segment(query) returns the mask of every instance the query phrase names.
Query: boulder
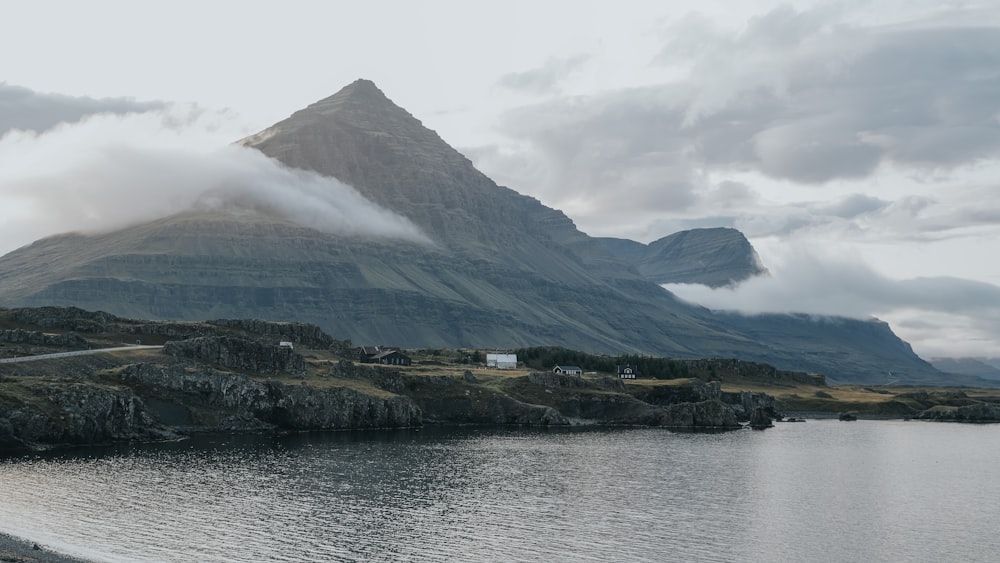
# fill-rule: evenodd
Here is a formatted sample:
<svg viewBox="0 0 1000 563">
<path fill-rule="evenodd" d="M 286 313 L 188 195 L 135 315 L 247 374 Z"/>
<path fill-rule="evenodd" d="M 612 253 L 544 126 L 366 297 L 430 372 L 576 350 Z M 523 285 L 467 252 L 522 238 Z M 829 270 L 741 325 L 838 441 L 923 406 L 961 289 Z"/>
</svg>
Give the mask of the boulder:
<svg viewBox="0 0 1000 563">
<path fill-rule="evenodd" d="M 719 400 L 709 400 L 696 403 L 683 403 L 671 405 L 665 409 L 665 413 L 660 420 L 660 425 L 671 428 L 688 430 L 707 429 L 736 429 L 740 428 L 733 410 Z"/>
<path fill-rule="evenodd" d="M 751 412 L 749 422 L 750 427 L 754 429 L 760 429 L 769 428 L 773 426 L 772 420 L 764 408 L 760 407 L 755 407 Z"/>
</svg>

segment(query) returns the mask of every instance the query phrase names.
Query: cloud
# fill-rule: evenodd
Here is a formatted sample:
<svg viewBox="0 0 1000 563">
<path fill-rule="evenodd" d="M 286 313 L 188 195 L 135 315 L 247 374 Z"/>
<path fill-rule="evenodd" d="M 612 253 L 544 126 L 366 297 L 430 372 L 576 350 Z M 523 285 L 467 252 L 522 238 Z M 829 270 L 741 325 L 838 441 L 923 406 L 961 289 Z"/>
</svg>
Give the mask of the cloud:
<svg viewBox="0 0 1000 563">
<path fill-rule="evenodd" d="M 635 89 L 614 96 L 559 99 L 518 109 L 507 114 L 499 127 L 514 140 L 515 147 L 478 151 L 476 164 L 518 190 L 529 188 L 544 202 L 578 217 L 590 210 L 600 210 L 603 221 L 630 222 L 647 220 L 662 214 L 688 208 L 695 203 L 696 186 L 702 181 L 699 173 L 683 157 L 686 147 L 682 138 L 663 132 L 656 123 L 668 125 L 670 120 L 660 113 L 659 100 L 646 89 Z M 505 164 L 521 163 L 518 168 L 506 168 Z M 677 123 L 680 117 L 675 115 L 672 122 Z"/>
<path fill-rule="evenodd" d="M 523 72 L 509 73 L 500 77 L 496 84 L 510 89 L 532 93 L 550 93 L 556 91 L 561 83 L 590 59 L 590 55 L 584 54 L 566 58 L 550 58 L 540 67 Z"/>
<path fill-rule="evenodd" d="M 988 355 L 1000 345 L 1000 287 L 987 283 L 950 277 L 926 277 L 896 280 L 877 273 L 857 255 L 837 255 L 794 244 L 784 253 L 770 257 L 767 265 L 771 274 L 750 279 L 733 288 L 712 289 L 701 285 L 673 284 L 663 286 L 682 298 L 712 309 L 743 312 L 747 314 L 772 313 L 803 313 L 830 316 L 842 316 L 862 319 L 876 317 L 889 321 L 900 336 L 913 342 L 919 353 L 933 356 Z"/>
<path fill-rule="evenodd" d="M 629 228 L 627 221 L 608 220 L 607 214 L 629 218 L 633 225 L 703 217 L 721 181 L 738 181 L 761 195 L 766 184 L 783 191 L 779 201 L 747 200 L 744 218 L 749 223 L 763 210 L 794 229 L 806 226 L 812 215 L 841 215 L 850 210 L 801 209 L 820 200 L 853 192 L 877 199 L 869 214 L 887 213 L 906 184 L 941 183 L 977 167 L 1000 162 L 1000 73 L 995 62 L 1000 54 L 1000 29 L 994 25 L 1000 10 L 979 10 L 975 18 L 965 9 L 936 6 L 916 13 L 914 21 L 866 20 L 863 8 L 856 3 L 823 3 L 811 9 L 777 8 L 750 20 L 740 29 L 724 29 L 702 16 L 690 16 L 664 30 L 663 49 L 650 57 L 655 70 L 671 67 L 671 80 L 577 96 L 554 97 L 506 112 L 497 124 L 505 140 L 474 152 L 475 163 L 488 174 L 555 207 L 568 211 L 582 227 L 613 235 L 612 229 Z M 994 214 L 989 211 L 977 214 L 981 220 Z M 926 185 L 919 189 L 925 195 L 934 189 Z M 608 190 L 618 194 L 609 203 Z M 719 215 L 740 215 L 729 209 Z"/>
<path fill-rule="evenodd" d="M 183 122 L 184 118 L 151 111 L 130 116 L 94 115 L 75 125 L 62 125 L 44 134 L 13 131 L 0 140 L 0 253 L 45 236 L 70 231 L 97 232 L 108 231 L 198 207 L 251 209 L 285 218 L 304 226 L 339 235 L 404 239 L 424 243 L 431 242 L 410 221 L 370 202 L 350 186 L 312 172 L 290 169 L 250 148 L 216 142 L 220 136 L 210 116 L 202 116 L 186 127 L 164 128 L 164 122 Z"/>
<path fill-rule="evenodd" d="M 165 108 L 167 103 L 155 101 L 140 102 L 128 97 L 95 99 L 90 97 L 78 97 L 52 93 L 42 93 L 27 88 L 0 82 L 0 136 L 11 129 L 41 132 L 48 130 L 59 124 L 76 122 L 89 115 L 105 113 L 117 114 L 140 113 Z"/>
<path fill-rule="evenodd" d="M 826 214 L 844 219 L 852 219 L 864 215 L 881 211 L 890 205 L 890 202 L 874 197 L 863 194 L 855 193 L 836 201 L 819 206 L 819 210 Z"/>
<path fill-rule="evenodd" d="M 880 162 L 880 149 L 863 141 L 854 127 L 847 123 L 848 117 L 841 115 L 826 115 L 813 118 L 800 119 L 791 123 L 765 126 L 750 139 L 756 159 L 756 165 L 765 175 L 808 183 L 820 183 L 836 178 L 862 178 L 870 176 Z"/>
</svg>

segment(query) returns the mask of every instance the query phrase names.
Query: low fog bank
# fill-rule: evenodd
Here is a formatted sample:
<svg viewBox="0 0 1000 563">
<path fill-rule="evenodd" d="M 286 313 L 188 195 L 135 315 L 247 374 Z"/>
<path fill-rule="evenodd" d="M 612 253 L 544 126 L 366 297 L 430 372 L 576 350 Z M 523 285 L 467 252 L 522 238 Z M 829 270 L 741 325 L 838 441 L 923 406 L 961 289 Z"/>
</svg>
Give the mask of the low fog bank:
<svg viewBox="0 0 1000 563">
<path fill-rule="evenodd" d="M 812 249 L 794 247 L 766 261 L 771 274 L 749 279 L 734 287 L 714 289 L 702 285 L 684 284 L 667 284 L 663 286 L 684 300 L 715 310 L 733 311 L 748 314 L 777 313 L 798 313 L 866 319 L 877 317 L 888 322 L 899 336 L 913 345 L 915 352 L 924 357 L 992 356 L 1000 346 L 1000 287 L 987 283 L 950 277 L 928 277 L 898 280 L 887 277 L 875 271 L 858 256 L 825 255 Z"/>
<path fill-rule="evenodd" d="M 179 120 L 167 112 L 154 111 L 136 115 L 94 115 L 78 123 L 61 125 L 47 132 L 10 131 L 0 139 L 0 255 L 55 233 L 108 231 L 174 214 L 195 207 L 237 205 L 275 214 L 302 225 L 332 234 L 392 238 L 429 244 L 429 240 L 412 222 L 367 200 L 351 186 L 312 172 L 290 169 L 255 150 L 227 143 L 238 136 L 220 127 L 218 122 L 202 116 Z"/>
</svg>

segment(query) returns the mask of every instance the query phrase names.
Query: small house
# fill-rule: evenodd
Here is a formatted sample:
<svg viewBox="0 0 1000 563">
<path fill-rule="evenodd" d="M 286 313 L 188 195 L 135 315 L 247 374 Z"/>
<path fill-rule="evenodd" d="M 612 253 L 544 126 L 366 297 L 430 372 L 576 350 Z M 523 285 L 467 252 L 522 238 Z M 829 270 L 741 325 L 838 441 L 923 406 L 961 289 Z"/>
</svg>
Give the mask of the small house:
<svg viewBox="0 0 1000 563">
<path fill-rule="evenodd" d="M 505 369 L 515 369 L 517 366 L 517 358 L 516 354 L 494 354 L 488 353 L 487 355 L 486 364 L 488 368 Z"/>
<path fill-rule="evenodd" d="M 395 351 L 401 353 L 401 348 L 390 346 L 362 346 L 353 350 L 354 355 L 357 360 L 364 363 L 379 363 L 378 358 L 385 355 L 389 352 Z"/>
<path fill-rule="evenodd" d="M 582 375 L 582 370 L 579 366 L 557 365 L 553 368 L 553 372 L 556 373 L 571 375 Z"/>
<path fill-rule="evenodd" d="M 633 366 L 627 365 L 618 365 L 618 374 L 620 379 L 635 379 L 637 376 L 637 370 Z"/>
<path fill-rule="evenodd" d="M 391 350 L 386 350 L 374 356 L 371 360 L 375 363 L 385 365 L 393 365 L 408 366 L 412 364 L 411 358 L 407 356 L 397 349 L 389 349 Z"/>
<path fill-rule="evenodd" d="M 290 341 L 280 341 L 278 345 L 280 349 L 281 348 L 286 348 L 290 350 L 294 350 L 294 346 L 292 342 Z"/>
</svg>

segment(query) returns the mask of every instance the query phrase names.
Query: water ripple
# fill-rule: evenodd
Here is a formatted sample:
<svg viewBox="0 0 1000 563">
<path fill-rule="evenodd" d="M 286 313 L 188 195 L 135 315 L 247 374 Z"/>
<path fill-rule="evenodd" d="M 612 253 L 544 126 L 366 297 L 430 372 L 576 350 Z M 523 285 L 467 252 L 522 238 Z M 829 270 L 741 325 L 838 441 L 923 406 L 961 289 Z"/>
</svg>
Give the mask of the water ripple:
<svg viewBox="0 0 1000 563">
<path fill-rule="evenodd" d="M 991 500 L 1000 497 L 1000 428 L 892 422 L 786 424 L 762 433 L 678 434 L 652 429 L 564 431 L 484 429 L 315 434 L 274 437 L 209 436 L 185 442 L 0 461 L 0 530 L 95 560 L 114 561 L 722 561 L 990 560 L 1000 547 L 992 526 L 1000 512 Z"/>
</svg>

